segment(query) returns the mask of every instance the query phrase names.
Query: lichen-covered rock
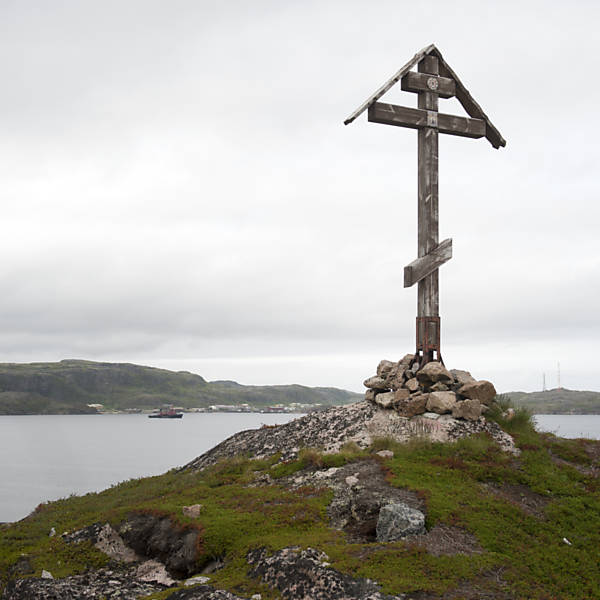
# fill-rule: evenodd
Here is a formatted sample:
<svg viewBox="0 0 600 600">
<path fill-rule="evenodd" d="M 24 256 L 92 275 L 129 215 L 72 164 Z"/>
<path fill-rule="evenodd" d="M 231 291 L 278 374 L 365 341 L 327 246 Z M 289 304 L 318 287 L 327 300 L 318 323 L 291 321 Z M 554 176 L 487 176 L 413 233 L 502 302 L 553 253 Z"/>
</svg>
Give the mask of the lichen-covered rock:
<svg viewBox="0 0 600 600">
<path fill-rule="evenodd" d="M 450 373 L 440 362 L 434 361 L 428 363 L 421 369 L 417 372 L 416 376 L 419 382 L 424 386 L 428 388 L 438 382 L 445 383 L 451 383 L 454 381 L 453 377 Z"/>
<path fill-rule="evenodd" d="M 468 400 L 456 402 L 452 409 L 452 417 L 466 419 L 472 421 L 476 421 L 481 416 L 482 410 L 482 404 L 477 400 L 466 399 Z"/>
<path fill-rule="evenodd" d="M 448 391 L 450 390 L 449 386 L 439 381 L 438 381 L 430 387 L 430 391 Z"/>
<path fill-rule="evenodd" d="M 395 392 L 391 391 L 389 392 L 385 392 L 377 394 L 374 399 L 375 404 L 385 409 L 390 409 L 394 407 L 395 403 Z"/>
<path fill-rule="evenodd" d="M 376 372 L 377 376 L 381 377 L 385 379 L 395 365 L 397 363 L 387 360 L 382 360 L 379 364 Z"/>
<path fill-rule="evenodd" d="M 405 388 L 409 390 L 412 393 L 417 391 L 421 388 L 420 387 L 419 383 L 415 376 L 413 377 L 408 379 L 405 383 Z"/>
<path fill-rule="evenodd" d="M 368 402 L 374 402 L 375 398 L 377 394 L 375 390 L 373 389 L 367 389 L 365 393 L 365 400 Z"/>
<path fill-rule="evenodd" d="M 409 418 L 422 414 L 426 411 L 427 402 L 429 394 L 421 394 L 410 397 L 398 402 L 396 406 L 396 409 L 400 415 Z"/>
<path fill-rule="evenodd" d="M 402 503 L 392 503 L 382 507 L 380 511 L 376 529 L 378 542 L 391 542 L 399 540 L 411 535 L 417 535 L 425 533 L 425 516 L 422 512 Z"/>
<path fill-rule="evenodd" d="M 35 600 L 80 599 L 133 600 L 156 592 L 166 590 L 164 586 L 156 583 L 140 581 L 136 576 L 135 568 L 129 568 L 124 570 L 108 569 L 91 570 L 81 575 L 77 575 L 59 579 L 33 578 L 19 579 L 8 583 L 2 595 L 2 600 Z"/>
<path fill-rule="evenodd" d="M 429 393 L 426 407 L 427 411 L 442 414 L 451 413 L 453 408 L 456 403 L 456 395 L 454 392 L 446 391 L 438 391 Z"/>
<path fill-rule="evenodd" d="M 190 589 L 184 589 L 174 592 L 166 597 L 165 600 L 247 600 L 247 597 L 244 598 L 233 594 L 224 590 L 219 590 L 207 585 L 197 585 Z"/>
<path fill-rule="evenodd" d="M 455 369 L 451 369 L 450 372 L 454 379 L 457 384 L 464 385 L 476 381 L 468 371 L 461 370 Z"/>
<path fill-rule="evenodd" d="M 115 531 L 109 523 L 95 523 L 83 529 L 68 533 L 62 534 L 62 539 L 67 543 L 79 543 L 83 541 L 90 541 L 97 548 L 112 559 L 118 562 L 125 563 L 131 563 L 141 560 L 141 557 L 137 555 L 135 551 L 128 547 L 117 531 Z"/>
<path fill-rule="evenodd" d="M 271 555 L 264 549 L 258 549 L 249 553 L 247 559 L 252 567 L 250 574 L 254 577 L 260 577 L 269 586 L 277 589 L 286 600 L 342 600 L 346 599 L 361 600 L 401 600 L 402 596 L 391 596 L 383 594 L 376 583 L 367 579 L 357 579 L 329 567 L 327 555 L 312 548 L 302 549 L 295 547 L 283 549 Z"/>
<path fill-rule="evenodd" d="M 273 427 L 250 430 L 237 433 L 184 466 L 181 470 L 202 470 L 220 460 L 245 455 L 260 459 L 279 454 L 279 462 L 297 459 L 300 447 L 318 448 L 328 452 L 337 452 L 346 442 L 353 442 L 362 448 L 368 447 L 376 438 L 389 437 L 399 442 L 406 442 L 416 435 L 412 422 L 420 417 L 407 418 L 400 415 L 394 410 L 383 409 L 370 402 L 362 401 L 348 405 L 333 407 L 324 411 L 313 412 L 287 423 Z M 450 421 L 443 421 L 435 432 L 435 441 L 448 441 L 485 431 L 506 446 L 506 437 L 512 442 L 506 447 L 512 452 L 517 452 L 511 438 L 495 423 L 482 419 L 472 422 L 450 418 Z M 439 395 L 449 392 L 434 392 Z"/>
<path fill-rule="evenodd" d="M 479 381 L 475 381 L 464 384 L 458 391 L 458 393 L 468 399 L 479 400 L 482 404 L 490 405 L 493 401 L 496 395 L 496 390 L 494 386 L 491 382 L 484 380 Z"/>
<path fill-rule="evenodd" d="M 382 377 L 378 376 L 374 376 L 369 378 L 364 381 L 364 386 L 371 389 L 384 391 L 390 389 L 386 382 Z"/>
</svg>

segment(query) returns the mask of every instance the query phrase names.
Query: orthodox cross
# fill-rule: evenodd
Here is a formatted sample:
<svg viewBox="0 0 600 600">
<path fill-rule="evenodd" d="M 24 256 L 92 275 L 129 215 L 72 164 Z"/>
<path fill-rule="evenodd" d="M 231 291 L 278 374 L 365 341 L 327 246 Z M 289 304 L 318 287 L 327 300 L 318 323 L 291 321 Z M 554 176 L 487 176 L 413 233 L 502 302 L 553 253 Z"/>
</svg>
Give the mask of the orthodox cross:
<svg viewBox="0 0 600 600">
<path fill-rule="evenodd" d="M 421 50 L 344 121 L 345 126 L 350 123 L 367 109 L 369 122 L 418 129 L 418 258 L 404 268 L 404 288 L 418 283 L 415 362 L 421 367 L 434 359 L 442 362 L 440 342 L 441 326 L 439 311 L 439 267 L 452 257 L 452 238 L 439 242 L 438 192 L 438 133 L 473 138 L 485 137 L 494 148 L 504 147 L 507 143 L 446 62 L 437 48 L 432 44 Z M 401 81 L 401 90 L 418 93 L 418 109 L 377 102 L 397 81 Z M 456 97 L 470 117 L 461 117 L 438 112 L 438 98 Z M 417 65 L 417 72 L 412 70 Z"/>
</svg>

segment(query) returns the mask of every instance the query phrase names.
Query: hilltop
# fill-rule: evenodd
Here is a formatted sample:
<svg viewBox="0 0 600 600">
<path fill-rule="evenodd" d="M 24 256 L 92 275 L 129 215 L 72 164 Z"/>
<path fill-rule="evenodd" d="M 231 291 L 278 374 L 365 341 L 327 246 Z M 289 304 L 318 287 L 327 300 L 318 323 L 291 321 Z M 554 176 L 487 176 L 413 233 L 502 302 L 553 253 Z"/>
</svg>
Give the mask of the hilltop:
<svg viewBox="0 0 600 600">
<path fill-rule="evenodd" d="M 199 375 L 184 371 L 177 372 L 151 367 L 125 363 L 113 363 L 78 360 L 63 360 L 55 363 L 0 363 L 0 414 L 88 414 L 97 412 L 89 404 L 102 404 L 107 410 L 152 409 L 163 404 L 172 404 L 185 408 L 205 408 L 211 405 L 240 405 L 246 403 L 257 409 L 276 404 L 297 404 L 330 406 L 356 401 L 361 395 L 335 388 L 319 387 L 312 388 L 300 385 L 248 386 L 229 381 L 207 381 Z"/>
<path fill-rule="evenodd" d="M 46 600 L 52 598 L 187 600 L 468 600 L 568 599 L 600 598 L 596 553 L 600 542 L 600 441 L 564 439 L 535 432 L 526 411 L 508 411 L 506 404 L 493 403 L 484 417 L 468 420 L 430 413 L 409 418 L 369 401 L 310 414 L 288 424 L 238 433 L 182 468 L 160 476 L 128 481 L 101 492 L 45 503 L 20 522 L 0 527 L 0 599 L 5 600 Z"/>
<path fill-rule="evenodd" d="M 561 388 L 529 393 L 525 392 L 510 392 L 506 394 L 516 406 L 527 408 L 531 412 L 535 414 L 600 414 L 600 392 L 588 391 L 578 391 Z"/>
</svg>

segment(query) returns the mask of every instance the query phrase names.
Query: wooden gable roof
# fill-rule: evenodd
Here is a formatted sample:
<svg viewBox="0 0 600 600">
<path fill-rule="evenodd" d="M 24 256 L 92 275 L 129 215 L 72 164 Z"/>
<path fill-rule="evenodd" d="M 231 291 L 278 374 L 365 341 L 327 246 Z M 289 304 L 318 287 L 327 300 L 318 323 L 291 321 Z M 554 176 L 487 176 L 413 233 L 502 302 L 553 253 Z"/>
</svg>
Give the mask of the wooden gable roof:
<svg viewBox="0 0 600 600">
<path fill-rule="evenodd" d="M 470 117 L 485 121 L 486 127 L 486 132 L 485 136 L 494 148 L 506 147 L 506 141 L 462 83 L 455 73 L 443 58 L 441 53 L 433 43 L 418 52 L 386 82 L 379 88 L 344 121 L 345 125 L 350 124 L 390 89 L 419 62 L 427 55 L 437 56 L 439 63 L 440 75 L 454 80 L 456 85 L 456 97 Z"/>
</svg>

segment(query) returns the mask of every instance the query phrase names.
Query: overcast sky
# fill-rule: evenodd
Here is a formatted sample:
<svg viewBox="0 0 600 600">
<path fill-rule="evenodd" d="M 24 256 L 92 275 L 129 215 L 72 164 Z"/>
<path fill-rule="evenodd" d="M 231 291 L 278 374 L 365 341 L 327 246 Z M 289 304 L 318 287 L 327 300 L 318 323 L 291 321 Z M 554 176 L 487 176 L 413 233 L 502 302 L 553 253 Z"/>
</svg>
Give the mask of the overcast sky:
<svg viewBox="0 0 600 600">
<path fill-rule="evenodd" d="M 454 258 L 439 270 L 444 363 L 494 381 L 499 391 L 541 389 L 544 371 L 548 387 L 555 387 L 559 360 L 563 387 L 600 390 L 598 359 L 600 278 L 599 83 L 598 2 L 324 1 L 30 1 L 0 0 L 0 253 L 0 362 L 25 362 L 79 358 L 140 363 L 252 384 L 296 383 L 335 386 L 359 391 L 381 358 L 398 359 L 415 348 L 416 288 L 403 289 L 403 267 L 416 258 L 416 131 L 368 123 L 365 115 L 347 127 L 342 121 L 420 48 L 434 42 L 505 138 L 508 146 L 497 151 L 485 140 L 440 136 L 440 238 L 453 237 Z M 415 107 L 416 96 L 394 89 L 384 99 Z M 456 100 L 440 100 L 440 111 L 464 115 Z"/>
</svg>

